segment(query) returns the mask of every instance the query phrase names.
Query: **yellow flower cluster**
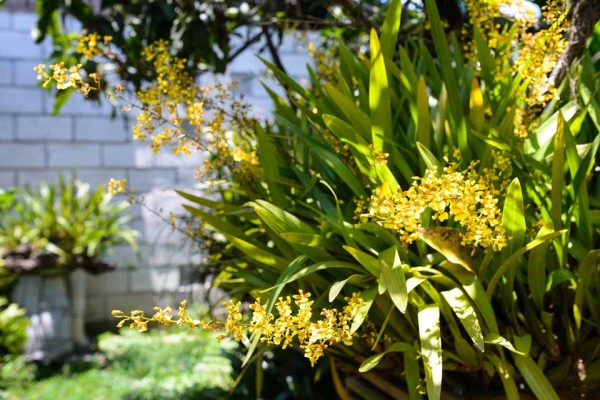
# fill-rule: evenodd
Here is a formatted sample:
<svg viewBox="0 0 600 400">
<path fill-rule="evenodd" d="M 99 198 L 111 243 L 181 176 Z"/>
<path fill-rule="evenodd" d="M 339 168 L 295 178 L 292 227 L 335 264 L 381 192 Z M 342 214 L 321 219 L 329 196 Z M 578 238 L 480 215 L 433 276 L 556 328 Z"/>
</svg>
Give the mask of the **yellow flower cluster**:
<svg viewBox="0 0 600 400">
<path fill-rule="evenodd" d="M 178 318 L 174 320 L 172 309 L 168 307 L 164 309 L 155 306 L 156 313 L 151 317 L 145 317 L 143 311 L 137 310 L 133 311 L 128 315 L 118 310 L 113 311 L 113 316 L 121 319 L 117 327 L 123 327 L 128 321 L 131 328 L 136 328 L 141 332 L 148 330 L 148 323 L 153 322 L 169 325 L 174 324 L 195 328 L 199 327 L 209 330 L 224 330 L 226 334 L 219 338 L 230 337 L 237 341 L 243 341 L 247 334 L 259 334 L 263 343 L 280 346 L 284 349 L 292 345 L 295 340 L 313 366 L 324 353 L 325 349 L 335 344 L 342 343 L 350 347 L 353 342 L 353 335 L 350 329 L 351 323 L 363 301 L 357 293 L 345 298 L 347 304 L 341 312 L 334 309 L 322 309 L 321 314 L 324 318 L 312 322 L 313 315 L 312 310 L 313 301 L 309 300 L 311 294 L 300 291 L 295 296 L 280 297 L 276 305 L 278 316 L 266 312 L 266 308 L 259 299 L 248 307 L 253 311 L 251 322 L 243 323 L 243 316 L 240 311 L 241 303 L 233 300 L 224 303 L 228 315 L 225 322 L 214 319 L 208 322 L 192 319 L 186 311 L 187 302 L 183 301 L 179 308 Z"/>
<path fill-rule="evenodd" d="M 519 50 L 519 54 L 514 64 L 514 70 L 529 83 L 529 94 L 525 98 L 527 105 L 532 106 L 545 103 L 554 97 L 555 91 L 549 79 L 549 75 L 556 65 L 561 54 L 565 51 L 568 44 L 567 35 L 569 22 L 566 18 L 566 2 L 556 1 L 550 2 L 542 8 L 544 21 L 549 24 L 549 28 L 533 33 L 526 30 L 521 33 L 520 38 L 522 45 Z"/>
<path fill-rule="evenodd" d="M 137 122 L 133 129 L 135 138 L 144 141 L 147 137 L 151 137 L 151 147 L 155 154 L 159 152 L 162 147 L 176 144 L 173 150 L 175 154 L 182 153 L 189 156 L 193 147 L 199 148 L 199 142 L 191 139 L 181 127 L 186 118 L 199 130 L 204 117 L 204 104 L 195 100 L 200 91 L 193 78 L 186 70 L 186 60 L 172 56 L 169 52 L 167 41 L 160 40 L 143 49 L 142 55 L 146 61 L 151 63 L 157 75 L 155 81 L 149 86 L 138 91 L 136 95 L 140 112 L 137 116 Z M 157 128 L 162 128 L 159 133 L 154 133 Z M 185 114 L 181 112 L 182 105 L 185 109 Z"/>
<path fill-rule="evenodd" d="M 89 33 L 83 32 L 79 37 L 77 41 L 76 48 L 76 52 L 81 54 L 89 60 L 91 60 L 96 56 L 104 54 L 100 44 L 102 44 L 105 46 L 109 45 L 112 40 L 112 36 L 108 35 L 105 35 L 101 38 L 99 34 L 95 33 Z"/>
<path fill-rule="evenodd" d="M 113 195 L 126 192 L 127 179 L 122 179 L 118 180 L 113 178 L 111 178 L 108 183 L 107 188 L 108 193 L 112 195 Z"/>
<path fill-rule="evenodd" d="M 368 213 L 360 215 L 360 220 L 364 222 L 371 220 L 399 234 L 400 240 L 408 245 L 418 238 L 418 230 L 422 225 L 422 215 L 428 208 L 434 212 L 432 219 L 442 222 L 452 219 L 465 228 L 462 238 L 462 245 L 490 247 L 497 251 L 506 246 L 507 236 L 501 225 L 502 213 L 498 205 L 498 198 L 506 183 L 500 182 L 501 189 L 495 189 L 495 183 L 500 180 L 498 171 L 486 168 L 481 175 L 474 169 L 477 163 L 472 162 L 466 171 L 458 171 L 459 164 L 452 162 L 439 173 L 435 170 L 428 169 L 422 178 L 417 177 L 408 190 L 393 195 L 385 186 L 375 189 L 371 197 Z M 501 158 L 500 163 L 505 166 L 507 158 Z M 359 213 L 363 210 L 357 209 Z"/>
<path fill-rule="evenodd" d="M 85 81 L 80 73 L 82 65 L 80 64 L 66 68 L 63 61 L 56 64 L 52 64 L 48 67 L 44 64 L 40 64 L 34 67 L 34 71 L 38 72 L 37 79 L 39 80 L 43 80 L 43 87 L 46 87 L 53 82 L 55 82 L 57 89 L 62 90 L 73 88 L 84 95 L 88 95 L 93 88 L 90 83 Z M 97 83 L 98 81 L 98 75 L 93 73 L 87 77 Z"/>
<path fill-rule="evenodd" d="M 567 1 L 561 0 L 551 0 L 543 7 L 541 20 L 535 14 L 533 9 L 521 0 L 489 0 L 484 2 L 468 0 L 467 4 L 471 26 L 475 27 L 487 40 L 488 46 L 494 54 L 496 63 L 495 78 L 499 83 L 504 82 L 514 74 L 518 74 L 527 85 L 527 91 L 516 91 L 514 94 L 519 106 L 515 111 L 515 136 L 527 137 L 529 129 L 529 114 L 544 106 L 555 94 L 555 89 L 550 82 L 549 75 L 556 65 L 560 56 L 565 50 L 568 43 L 567 34 L 569 23 L 566 17 Z M 544 29 L 534 28 L 542 22 L 550 27 Z M 466 46 L 468 51 L 476 47 L 472 44 Z M 503 24 L 497 22 L 503 20 L 509 23 Z"/>
</svg>

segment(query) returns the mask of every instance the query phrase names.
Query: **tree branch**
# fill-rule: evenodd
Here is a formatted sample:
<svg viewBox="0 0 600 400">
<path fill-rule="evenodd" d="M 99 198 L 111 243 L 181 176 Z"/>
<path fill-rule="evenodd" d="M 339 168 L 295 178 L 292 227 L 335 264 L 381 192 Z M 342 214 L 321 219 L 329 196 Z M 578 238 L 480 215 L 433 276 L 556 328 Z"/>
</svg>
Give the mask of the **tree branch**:
<svg viewBox="0 0 600 400">
<path fill-rule="evenodd" d="M 569 31 L 569 43 L 566 50 L 560 57 L 550 77 L 550 81 L 556 88 L 566 76 L 571 65 L 585 50 L 586 46 L 586 42 L 593 32 L 595 24 L 600 20 L 600 1 L 596 0 L 572 0 L 572 22 Z"/>
</svg>

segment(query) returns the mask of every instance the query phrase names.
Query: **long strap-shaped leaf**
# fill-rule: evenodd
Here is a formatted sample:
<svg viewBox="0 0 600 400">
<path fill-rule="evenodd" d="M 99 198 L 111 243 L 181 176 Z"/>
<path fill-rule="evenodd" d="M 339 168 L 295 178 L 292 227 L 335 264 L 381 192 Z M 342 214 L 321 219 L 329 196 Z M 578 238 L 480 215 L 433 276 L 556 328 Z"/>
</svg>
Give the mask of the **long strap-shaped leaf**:
<svg viewBox="0 0 600 400">
<path fill-rule="evenodd" d="M 430 400 L 436 400 L 440 399 L 441 395 L 443 368 L 442 359 L 442 343 L 440 329 L 440 311 L 438 305 L 426 305 L 419 308 L 418 315 L 419 334 L 425 374 L 426 378 L 427 393 Z"/>
<path fill-rule="evenodd" d="M 392 247 L 379 254 L 379 260 L 381 267 L 381 272 L 382 282 L 389 294 L 394 304 L 402 313 L 406 312 L 408 301 L 408 291 L 400 257 L 396 248 Z"/>
<path fill-rule="evenodd" d="M 379 40 L 376 32 L 372 29 L 370 40 L 371 62 L 369 96 L 369 100 L 371 115 L 371 123 L 372 143 L 375 151 L 383 151 L 384 147 L 384 143 L 390 143 L 393 141 L 392 128 L 392 117 L 390 95 L 387 74 L 385 63 L 385 58 L 381 50 Z"/>
</svg>

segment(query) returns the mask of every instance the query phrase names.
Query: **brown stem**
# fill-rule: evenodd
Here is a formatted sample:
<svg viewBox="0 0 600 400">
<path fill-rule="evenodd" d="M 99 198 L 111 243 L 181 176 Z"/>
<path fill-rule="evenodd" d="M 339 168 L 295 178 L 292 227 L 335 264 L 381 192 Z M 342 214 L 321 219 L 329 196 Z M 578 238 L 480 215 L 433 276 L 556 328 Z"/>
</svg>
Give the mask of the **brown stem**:
<svg viewBox="0 0 600 400">
<path fill-rule="evenodd" d="M 595 24 L 600 20 L 600 2 L 597 0 L 572 0 L 572 23 L 569 30 L 569 43 L 566 50 L 560 57 L 549 79 L 555 87 L 567 76 L 570 66 L 584 51 L 586 47 L 586 42 L 593 32 Z"/>
</svg>

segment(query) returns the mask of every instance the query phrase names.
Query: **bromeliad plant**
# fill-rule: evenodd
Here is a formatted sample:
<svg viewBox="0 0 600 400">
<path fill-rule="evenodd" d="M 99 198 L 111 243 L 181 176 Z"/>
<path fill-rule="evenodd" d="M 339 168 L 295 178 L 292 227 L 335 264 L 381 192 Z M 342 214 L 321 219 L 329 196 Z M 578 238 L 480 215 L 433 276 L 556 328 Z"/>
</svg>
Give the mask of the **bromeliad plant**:
<svg viewBox="0 0 600 400">
<path fill-rule="evenodd" d="M 111 200 L 113 196 L 107 193 L 103 185 L 92 192 L 89 185 L 74 179 L 67 181 L 61 177 L 56 185 L 41 184 L 38 190 L 28 187 L 17 192 L 11 208 L 4 210 L 0 226 L 0 253 L 7 268 L 17 272 L 26 272 L 30 270 L 41 272 L 46 269 L 68 273 L 72 268 L 83 267 L 92 272 L 99 272 L 111 267 L 100 259 L 113 246 L 125 243 L 136 246 L 134 233 L 126 224 L 129 218 L 122 213 L 130 205 L 126 202 L 115 203 Z"/>
<path fill-rule="evenodd" d="M 311 68 L 312 84 L 308 90 L 272 65 L 264 62 L 286 91 L 286 100 L 267 87 L 275 103 L 275 123 L 262 125 L 239 124 L 232 140 L 217 141 L 220 167 L 230 167 L 231 181 L 219 187 L 221 202 L 183 192 L 188 211 L 229 243 L 219 259 L 224 268 L 217 282 L 236 297 L 251 296 L 262 307 L 258 317 L 269 318 L 283 293 L 312 293 L 311 308 L 325 309 L 358 291 L 360 300 L 349 326 L 353 346 L 334 345 L 326 349 L 340 398 L 352 395 L 373 398 L 357 380 L 364 379 L 384 393 L 412 398 L 450 396 L 483 397 L 559 399 L 594 393 L 600 385 L 599 242 L 600 204 L 595 166 L 598 152 L 600 120 L 596 74 L 587 56 L 578 69 L 578 98 L 572 98 L 562 85 L 554 88 L 543 78 L 563 47 L 565 19 L 555 1 L 546 14 L 550 28 L 530 35 L 530 25 L 503 15 L 504 25 L 496 26 L 493 12 L 501 10 L 500 2 L 469 3 L 469 7 L 490 7 L 490 12 L 476 13 L 466 54 L 457 38 L 446 36 L 433 0 L 425 0 L 431 38 L 396 48 L 402 1 L 391 1 L 381 33 L 371 32 L 369 54 L 355 56 L 340 42 L 334 81 L 322 81 Z M 236 302 L 230 304 L 227 332 L 249 344 L 248 360 L 260 359 L 262 331 L 249 324 L 244 325 Z M 143 330 L 149 321 L 205 326 L 189 318 L 183 305 L 175 322 L 168 308 L 147 319 L 141 312 L 115 314 Z M 242 326 L 251 327 L 249 338 L 239 332 Z M 346 386 L 341 383 L 340 372 L 347 373 Z M 541 51 L 548 42 L 551 53 Z"/>
</svg>

